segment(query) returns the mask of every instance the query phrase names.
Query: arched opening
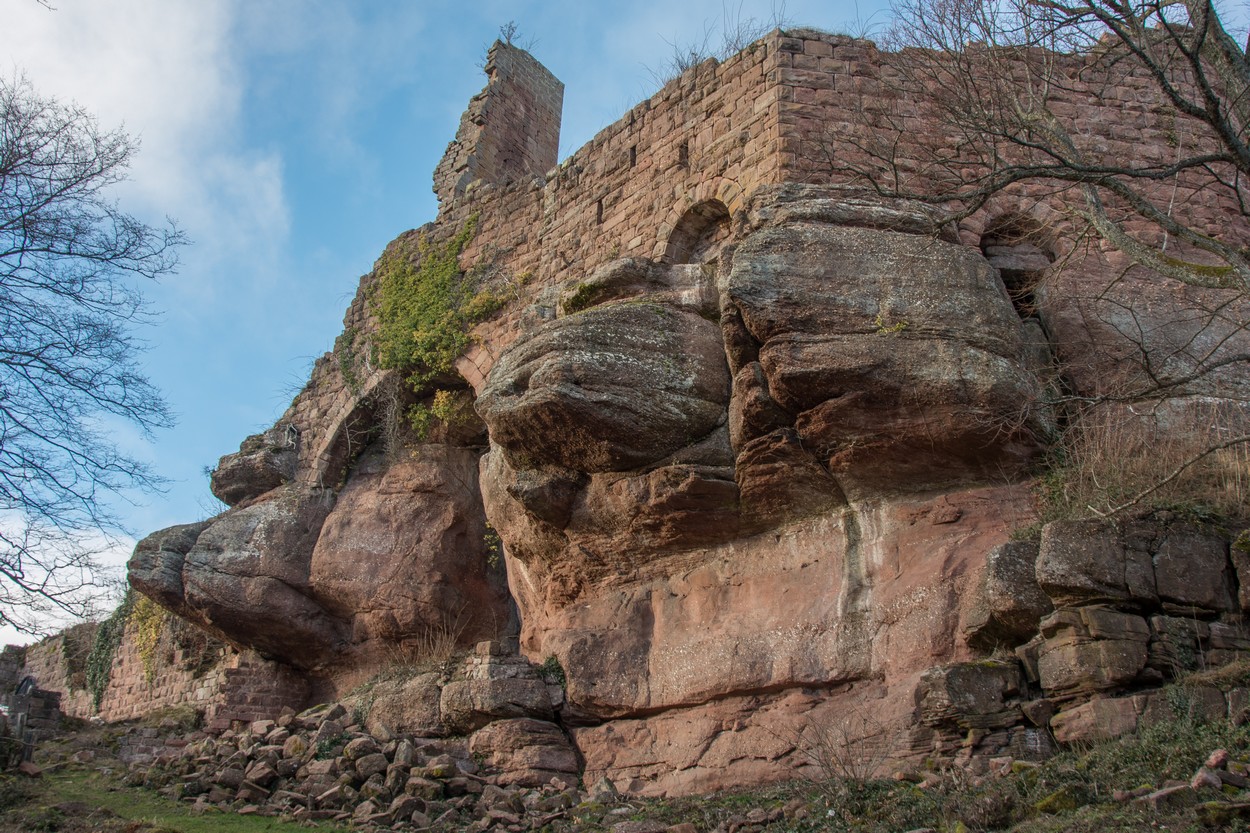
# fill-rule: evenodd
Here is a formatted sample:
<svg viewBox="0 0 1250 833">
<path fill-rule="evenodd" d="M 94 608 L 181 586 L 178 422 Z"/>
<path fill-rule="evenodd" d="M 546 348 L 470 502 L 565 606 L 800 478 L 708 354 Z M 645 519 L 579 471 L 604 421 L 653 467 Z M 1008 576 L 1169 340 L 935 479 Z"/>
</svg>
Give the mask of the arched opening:
<svg viewBox="0 0 1250 833">
<path fill-rule="evenodd" d="M 991 265 L 997 269 L 1014 307 L 1022 319 L 1038 319 L 1036 290 L 1055 259 L 1048 234 L 1043 226 L 1034 219 L 1018 214 L 1009 214 L 998 218 L 988 225 L 981 238 L 980 249 Z"/>
<path fill-rule="evenodd" d="M 685 212 L 674 228 L 664 252 L 663 262 L 670 264 L 715 264 L 719 256 L 720 250 L 729 237 L 729 210 L 720 200 L 712 199 L 698 203 Z"/>
</svg>

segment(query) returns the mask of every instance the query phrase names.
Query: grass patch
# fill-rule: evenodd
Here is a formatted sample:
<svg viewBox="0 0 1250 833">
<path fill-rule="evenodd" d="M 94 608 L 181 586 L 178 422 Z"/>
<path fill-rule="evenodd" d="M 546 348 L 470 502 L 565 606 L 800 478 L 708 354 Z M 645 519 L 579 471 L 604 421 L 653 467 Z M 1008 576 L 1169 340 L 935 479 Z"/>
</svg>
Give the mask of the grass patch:
<svg viewBox="0 0 1250 833">
<path fill-rule="evenodd" d="M 0 831 L 58 831 L 62 833 L 86 833 L 90 831 L 115 831 L 129 833 L 284 833 L 309 830 L 308 825 L 287 819 L 211 811 L 199 814 L 188 806 L 146 789 L 126 787 L 94 770 L 78 767 L 68 767 L 48 772 L 38 781 L 0 777 L 0 797 L 20 791 L 20 799 L 0 801 Z M 323 829 L 340 830 L 346 828 L 322 822 Z"/>
<path fill-rule="evenodd" d="M 1181 425 L 1178 416 L 1137 414 L 1130 409 L 1112 407 L 1096 408 L 1082 414 L 1067 428 L 1051 456 L 1049 468 L 1038 482 L 1043 521 L 1124 515 L 1141 515 L 1165 509 L 1191 521 L 1246 517 L 1250 503 L 1250 443 L 1235 440 L 1247 434 L 1243 420 L 1212 407 L 1185 415 Z"/>
</svg>

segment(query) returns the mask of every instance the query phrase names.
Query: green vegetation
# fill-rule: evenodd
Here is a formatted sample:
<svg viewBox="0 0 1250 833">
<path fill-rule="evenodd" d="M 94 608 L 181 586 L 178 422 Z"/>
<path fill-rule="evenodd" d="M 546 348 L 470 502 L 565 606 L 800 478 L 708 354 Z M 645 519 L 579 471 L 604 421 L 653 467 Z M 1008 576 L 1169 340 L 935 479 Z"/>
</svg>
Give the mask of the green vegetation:
<svg viewBox="0 0 1250 833">
<path fill-rule="evenodd" d="M 170 614 L 146 596 L 137 595 L 131 609 L 129 620 L 134 623 L 137 645 L 142 662 L 146 681 L 151 684 L 155 678 L 157 651 Z"/>
<path fill-rule="evenodd" d="M 539 672 L 546 682 L 559 685 L 564 688 L 567 683 L 566 673 L 563 668 L 558 658 L 554 655 L 549 655 L 539 668 Z"/>
<path fill-rule="evenodd" d="M 127 788 L 91 769 L 71 767 L 46 774 L 38 783 L 11 776 L 0 778 L 0 795 L 15 797 L 0 809 L 0 831 L 59 831 L 63 833 L 83 833 L 99 831 L 134 833 L 291 833 L 308 830 L 307 826 L 289 819 L 243 815 L 215 810 L 199 814 L 190 807 L 143 788 Z M 343 829 L 327 823 L 324 829 Z"/>
<path fill-rule="evenodd" d="M 876 317 L 874 323 L 877 328 L 876 332 L 883 335 L 892 334 L 896 334 L 906 329 L 910 325 L 906 320 L 900 321 L 893 324 L 886 324 L 883 314 L 879 312 Z"/>
<path fill-rule="evenodd" d="M 462 426 L 472 422 L 475 418 L 471 397 L 464 391 L 436 389 L 429 404 L 417 403 L 410 407 L 407 415 L 410 426 L 418 439 L 424 439 L 435 424 L 441 424 L 453 427 Z"/>
<path fill-rule="evenodd" d="M 360 357 L 357 345 L 359 334 L 357 328 L 348 326 L 335 340 L 333 352 L 337 360 L 339 370 L 349 390 L 354 394 L 358 395 L 361 389 L 361 382 L 359 373 Z"/>
<path fill-rule="evenodd" d="M 91 694 L 93 707 L 98 711 L 105 692 L 109 683 L 116 653 L 122 639 L 127 621 L 133 607 L 136 593 L 128 589 L 120 605 L 97 628 L 91 650 L 87 658 L 85 676 L 88 690 Z"/>
<path fill-rule="evenodd" d="M 421 235 L 413 249 L 399 244 L 386 252 L 378 266 L 369 301 L 379 324 L 372 350 L 377 367 L 401 370 L 417 395 L 426 396 L 438 378 L 451 375 L 456 359 L 470 343 L 470 327 L 494 315 L 507 301 L 507 296 L 482 287 L 486 266 L 462 271 L 458 260 L 476 232 L 477 218 L 474 214 L 457 235 L 440 245 Z M 437 422 L 452 423 L 461 413 L 463 404 L 453 391 L 437 389 L 432 403 L 411 406 L 406 417 L 417 438 L 423 439 Z M 336 353 L 349 386 L 356 377 L 357 355 L 357 333 L 347 330 L 336 343 Z"/>
<path fill-rule="evenodd" d="M 592 306 L 598 293 L 598 289 L 590 284 L 583 282 L 576 285 L 572 294 L 562 303 L 565 314 L 573 314 L 584 310 Z"/>
<path fill-rule="evenodd" d="M 502 552 L 502 541 L 494 527 L 488 522 L 485 524 L 486 530 L 483 536 L 483 543 L 486 554 L 487 562 L 488 566 L 492 569 L 497 569 L 500 565 L 500 560 Z"/>
<path fill-rule="evenodd" d="M 488 291 L 479 291 L 481 272 L 477 270 L 461 271 L 458 259 L 476 232 L 477 215 L 469 219 L 464 228 L 445 244 L 435 244 L 423 235 L 417 240 L 415 253 L 400 245 L 387 252 L 378 266 L 370 300 L 378 325 L 374 351 L 378 367 L 405 370 L 409 382 L 419 392 L 440 376 L 452 371 L 454 361 L 469 343 L 468 329 L 474 324 L 487 318 L 502 306 L 504 299 Z"/>
</svg>

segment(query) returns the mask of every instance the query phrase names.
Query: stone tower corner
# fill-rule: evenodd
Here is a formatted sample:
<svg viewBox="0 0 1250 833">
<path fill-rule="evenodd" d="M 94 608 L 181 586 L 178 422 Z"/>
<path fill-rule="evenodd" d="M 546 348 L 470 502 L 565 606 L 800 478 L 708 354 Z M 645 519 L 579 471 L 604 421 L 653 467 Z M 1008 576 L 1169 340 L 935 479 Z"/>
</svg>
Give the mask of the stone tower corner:
<svg viewBox="0 0 1250 833">
<path fill-rule="evenodd" d="M 497 40 L 488 52 L 484 70 L 489 79 L 485 88 L 471 100 L 454 139 L 434 172 L 434 190 L 443 208 L 476 183 L 502 184 L 526 177 L 541 177 L 557 164 L 564 85 L 525 50 Z"/>
</svg>

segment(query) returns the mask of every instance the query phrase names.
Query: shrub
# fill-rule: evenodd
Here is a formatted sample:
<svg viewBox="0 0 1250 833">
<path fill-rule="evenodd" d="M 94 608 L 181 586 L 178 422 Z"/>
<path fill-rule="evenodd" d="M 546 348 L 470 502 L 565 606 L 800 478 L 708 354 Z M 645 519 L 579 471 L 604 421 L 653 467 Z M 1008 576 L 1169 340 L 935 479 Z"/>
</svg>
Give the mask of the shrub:
<svg viewBox="0 0 1250 833">
<path fill-rule="evenodd" d="M 371 308 L 378 321 L 378 330 L 373 347 L 378 367 L 405 370 L 409 382 L 419 392 L 440 376 L 452 371 L 454 361 L 469 343 L 468 330 L 473 324 L 490 316 L 502 306 L 503 299 L 480 289 L 481 270 L 461 271 L 458 259 L 476 232 L 477 215 L 469 219 L 462 230 L 444 244 L 436 244 L 423 235 L 416 242 L 415 251 L 401 244 L 391 248 L 382 257 L 370 295 Z"/>
</svg>

